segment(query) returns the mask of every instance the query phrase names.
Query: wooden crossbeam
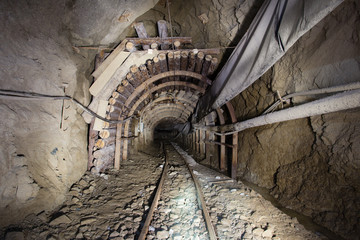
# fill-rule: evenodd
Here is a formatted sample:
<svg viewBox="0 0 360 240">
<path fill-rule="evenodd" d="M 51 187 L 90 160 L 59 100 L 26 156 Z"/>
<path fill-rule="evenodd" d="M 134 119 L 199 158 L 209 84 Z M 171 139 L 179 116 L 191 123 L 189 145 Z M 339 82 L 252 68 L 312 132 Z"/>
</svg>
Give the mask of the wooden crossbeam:
<svg viewBox="0 0 360 240">
<path fill-rule="evenodd" d="M 157 37 L 155 38 L 126 38 L 126 40 L 131 42 L 136 45 L 141 45 L 146 44 L 150 45 L 153 43 L 157 43 L 158 45 L 165 44 L 170 44 L 173 42 L 177 41 L 181 43 L 182 44 L 191 44 L 192 42 L 192 38 L 190 37 L 169 37 L 163 38 Z"/>
</svg>

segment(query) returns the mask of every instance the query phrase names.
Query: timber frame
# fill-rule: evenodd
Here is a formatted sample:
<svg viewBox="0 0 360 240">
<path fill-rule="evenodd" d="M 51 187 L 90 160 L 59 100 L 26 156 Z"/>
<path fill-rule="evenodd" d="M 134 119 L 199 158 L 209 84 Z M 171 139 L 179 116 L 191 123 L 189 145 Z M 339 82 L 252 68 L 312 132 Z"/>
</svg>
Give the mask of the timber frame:
<svg viewBox="0 0 360 240">
<path fill-rule="evenodd" d="M 122 161 L 126 161 L 129 156 L 130 145 L 147 143 L 153 139 L 153 131 L 158 124 L 165 121 L 181 125 L 189 122 L 199 99 L 203 96 L 212 83 L 211 79 L 218 65 L 218 59 L 212 56 L 220 53 L 219 49 L 179 49 L 191 43 L 191 38 L 184 37 L 168 38 L 166 32 L 161 32 L 160 38 L 149 38 L 140 22 L 135 27 L 140 38 L 127 38 L 109 55 L 102 53 L 98 54 L 95 63 L 96 70 L 92 74 L 96 80 L 89 90 L 93 98 L 88 108 L 111 122 L 101 121 L 84 112 L 83 117 L 90 124 L 88 169 L 98 173 L 112 167 L 119 170 Z M 226 169 L 226 147 L 232 147 L 232 167 L 231 176 L 236 178 L 237 150 L 237 134 L 233 136 L 233 144 L 227 144 L 225 136 L 220 137 L 220 142 L 216 142 L 216 137 L 212 132 L 201 129 L 197 129 L 182 140 L 202 157 L 216 162 L 216 156 L 220 156 L 219 164 L 222 171 Z M 211 114 L 203 120 L 207 126 L 215 126 L 218 120 L 222 126 L 226 120 L 222 114 L 223 110 L 219 108 L 217 114 Z M 231 117 L 232 122 L 236 122 L 234 110 L 230 103 L 226 105 Z M 175 49 L 171 50 L 171 43 Z M 212 145 L 219 145 L 218 149 Z M 142 48 L 147 51 L 138 51 Z"/>
</svg>

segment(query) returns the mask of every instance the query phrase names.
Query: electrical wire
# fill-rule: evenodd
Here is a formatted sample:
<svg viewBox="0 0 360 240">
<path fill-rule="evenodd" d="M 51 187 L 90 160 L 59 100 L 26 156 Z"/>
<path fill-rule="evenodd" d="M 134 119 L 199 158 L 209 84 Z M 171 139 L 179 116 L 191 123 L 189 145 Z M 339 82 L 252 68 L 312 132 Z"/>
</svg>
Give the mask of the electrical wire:
<svg viewBox="0 0 360 240">
<path fill-rule="evenodd" d="M 170 8 L 169 2 L 170 1 L 166 0 L 167 5 L 167 9 L 169 18 L 170 29 L 171 43 L 171 47 L 173 52 L 175 52 L 174 42 L 173 38 L 172 23 Z M 174 78 L 175 76 L 175 68 L 174 70 Z M 174 90 L 175 88 L 175 83 L 174 85 Z M 171 111 L 172 113 L 173 115 L 173 111 Z"/>
<path fill-rule="evenodd" d="M 101 116 L 84 106 L 84 105 L 74 98 L 70 96 L 64 95 L 66 96 L 54 95 L 49 95 L 38 93 L 9 90 L 0 89 L 0 98 L 3 97 L 8 97 L 23 98 L 37 100 L 42 99 L 63 100 L 70 100 L 80 107 L 80 108 L 94 117 L 95 117 L 103 121 L 110 123 L 123 123 L 135 117 L 136 116 L 131 116 L 125 119 L 121 120 L 109 120 Z"/>
<path fill-rule="evenodd" d="M 279 100 L 278 100 L 265 111 L 262 115 L 264 115 L 275 110 L 277 106 L 285 102 L 289 99 L 298 96 L 302 96 L 315 95 L 332 93 L 357 89 L 359 89 L 360 87 L 360 82 L 354 82 L 356 83 L 351 83 L 346 85 L 342 85 L 333 87 L 318 89 L 300 92 L 296 92 L 282 97 L 278 94 L 279 96 Z"/>
</svg>

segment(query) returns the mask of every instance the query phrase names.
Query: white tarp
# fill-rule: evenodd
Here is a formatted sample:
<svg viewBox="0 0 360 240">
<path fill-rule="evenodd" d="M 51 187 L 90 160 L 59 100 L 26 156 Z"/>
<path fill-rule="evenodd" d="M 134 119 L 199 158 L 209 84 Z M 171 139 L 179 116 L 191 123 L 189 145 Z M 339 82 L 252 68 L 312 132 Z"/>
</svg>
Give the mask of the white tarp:
<svg viewBox="0 0 360 240">
<path fill-rule="evenodd" d="M 243 91 L 260 77 L 283 56 L 288 49 L 303 35 L 326 16 L 340 4 L 344 0 L 267 0 L 263 4 L 246 33 L 240 41 L 225 65 L 214 81 L 211 87 L 200 100 L 196 110 L 195 119 L 197 122 L 211 111 L 223 105 L 230 100 Z"/>
</svg>

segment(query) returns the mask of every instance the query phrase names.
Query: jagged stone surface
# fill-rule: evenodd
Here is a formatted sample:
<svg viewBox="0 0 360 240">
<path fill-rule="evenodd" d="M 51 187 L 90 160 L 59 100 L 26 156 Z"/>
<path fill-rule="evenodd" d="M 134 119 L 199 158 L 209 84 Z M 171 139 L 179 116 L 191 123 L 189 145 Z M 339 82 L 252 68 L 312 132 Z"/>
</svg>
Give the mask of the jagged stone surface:
<svg viewBox="0 0 360 240">
<path fill-rule="evenodd" d="M 345 111 L 276 124 L 247 130 L 239 134 L 239 166 L 238 171 L 241 177 L 249 181 L 269 189 L 282 205 L 311 217 L 316 222 L 341 235 L 347 239 L 358 239 L 360 228 L 360 221 L 355 215 L 360 210 L 359 193 L 359 150 L 360 142 L 359 109 Z M 295 44 L 278 63 L 248 89 L 239 95 L 233 101 L 239 120 L 251 118 L 260 115 L 276 98 L 276 91 L 283 95 L 295 92 L 344 84 L 359 81 L 360 74 L 359 15 L 360 4 L 355 1 L 347 1 L 341 5 Z M 313 100 L 314 96 L 293 98 L 291 105 Z"/>
<path fill-rule="evenodd" d="M 57 2 L 11 1 L 0 1 L 0 18 L 1 22 L 0 49 L 0 89 L 34 92 L 51 95 L 70 95 L 86 105 L 90 98 L 88 88 L 92 80 L 89 74 L 93 69 L 92 64 L 96 51 L 73 48 L 74 45 L 104 44 L 106 45 L 118 42 L 121 31 L 126 27 L 139 15 L 151 8 L 157 2 L 150 0 L 126 1 L 61 1 Z M 3 138 L 0 148 L 0 203 L 0 226 L 10 224 L 24 218 L 26 215 L 52 209 L 65 200 L 64 194 L 70 186 L 82 176 L 86 169 L 87 161 L 87 126 L 78 112 L 78 108 L 68 101 L 34 100 L 1 97 L 0 102 L 0 133 Z M 119 20 L 126 10 L 129 15 L 123 21 Z M 61 116 L 63 110 L 63 123 Z"/>
</svg>

